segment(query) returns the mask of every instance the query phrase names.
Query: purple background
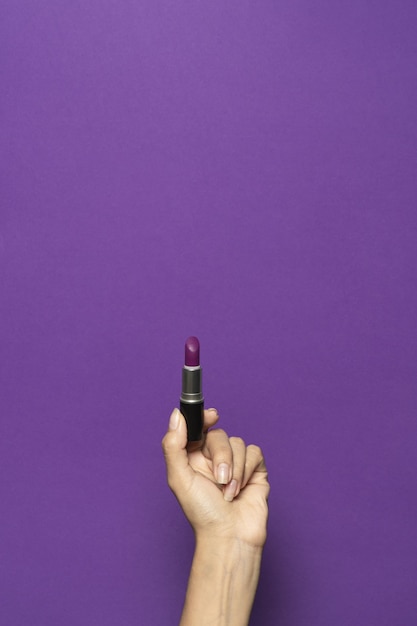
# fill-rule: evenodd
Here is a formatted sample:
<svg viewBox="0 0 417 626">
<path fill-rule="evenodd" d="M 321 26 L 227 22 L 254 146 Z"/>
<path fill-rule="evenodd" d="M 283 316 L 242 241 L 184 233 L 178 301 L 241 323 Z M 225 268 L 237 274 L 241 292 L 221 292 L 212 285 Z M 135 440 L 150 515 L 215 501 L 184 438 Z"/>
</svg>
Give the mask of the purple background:
<svg viewBox="0 0 417 626">
<path fill-rule="evenodd" d="M 192 534 L 167 486 L 160 444 L 171 409 L 178 403 L 184 338 L 195 333 L 201 340 L 207 405 L 219 408 L 225 430 L 264 447 L 272 484 L 269 535 L 252 623 L 267 626 L 411 626 L 417 615 L 416 345 L 417 189 L 416 111 L 417 10 L 415 1 L 213 1 L 121 0 L 55 1 L 3 0 L 1 7 L 1 253 L 0 624 L 7 626 L 177 625 L 193 547 Z"/>
</svg>

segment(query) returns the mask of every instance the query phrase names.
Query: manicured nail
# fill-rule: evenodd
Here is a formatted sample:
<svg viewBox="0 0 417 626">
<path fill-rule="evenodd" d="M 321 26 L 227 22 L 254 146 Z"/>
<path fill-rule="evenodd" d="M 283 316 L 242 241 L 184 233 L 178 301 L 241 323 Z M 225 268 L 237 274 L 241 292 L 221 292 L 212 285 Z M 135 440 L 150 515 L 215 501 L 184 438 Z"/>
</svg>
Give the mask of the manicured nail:
<svg viewBox="0 0 417 626">
<path fill-rule="evenodd" d="M 220 463 L 218 467 L 217 472 L 217 479 L 219 484 L 227 484 L 229 481 L 229 468 L 228 464 L 224 463 Z"/>
<path fill-rule="evenodd" d="M 170 417 L 169 424 L 169 429 L 171 430 L 175 430 L 178 428 L 179 422 L 180 413 L 177 407 L 172 412 Z"/>
<path fill-rule="evenodd" d="M 236 494 L 237 488 L 237 480 L 233 479 L 226 487 L 224 491 L 224 499 L 229 502 L 232 502 Z"/>
</svg>

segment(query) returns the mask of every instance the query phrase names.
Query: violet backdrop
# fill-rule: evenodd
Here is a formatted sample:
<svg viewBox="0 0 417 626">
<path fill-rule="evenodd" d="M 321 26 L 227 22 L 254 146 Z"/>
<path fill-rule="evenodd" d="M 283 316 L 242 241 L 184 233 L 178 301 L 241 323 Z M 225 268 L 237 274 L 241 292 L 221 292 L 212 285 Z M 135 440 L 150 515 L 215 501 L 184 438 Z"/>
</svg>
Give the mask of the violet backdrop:
<svg viewBox="0 0 417 626">
<path fill-rule="evenodd" d="M 269 536 L 251 624 L 266 626 L 410 626 L 417 623 L 416 286 L 417 172 L 417 9 L 414 0 L 293 1 L 89 0 L 83 2 L 3 0 L 0 11 L 1 87 L 1 201 L 0 626 L 172 626 L 178 624 L 193 547 L 192 533 L 167 486 L 160 444 L 171 409 L 178 403 L 184 340 L 192 333 L 201 338 L 206 404 L 219 408 L 223 428 L 263 447 L 269 468 L 271 487 Z"/>
</svg>

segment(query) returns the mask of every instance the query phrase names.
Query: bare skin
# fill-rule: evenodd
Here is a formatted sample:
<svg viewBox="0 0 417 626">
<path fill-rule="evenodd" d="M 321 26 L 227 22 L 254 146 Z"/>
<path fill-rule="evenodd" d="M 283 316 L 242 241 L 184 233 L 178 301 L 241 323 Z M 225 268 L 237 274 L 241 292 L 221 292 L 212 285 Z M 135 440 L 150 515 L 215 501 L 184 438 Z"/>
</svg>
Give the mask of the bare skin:
<svg viewBox="0 0 417 626">
<path fill-rule="evenodd" d="M 187 445 L 186 421 L 176 408 L 171 415 L 168 429 L 162 443 L 167 469 L 168 483 L 195 532 L 196 546 L 180 626 L 247 626 L 258 582 L 262 552 L 266 537 L 269 487 L 266 468 L 261 449 L 253 445 L 247 446 L 241 438 L 228 436 L 222 429 L 214 428 L 219 418 L 216 409 L 205 410 L 203 441 Z"/>
</svg>

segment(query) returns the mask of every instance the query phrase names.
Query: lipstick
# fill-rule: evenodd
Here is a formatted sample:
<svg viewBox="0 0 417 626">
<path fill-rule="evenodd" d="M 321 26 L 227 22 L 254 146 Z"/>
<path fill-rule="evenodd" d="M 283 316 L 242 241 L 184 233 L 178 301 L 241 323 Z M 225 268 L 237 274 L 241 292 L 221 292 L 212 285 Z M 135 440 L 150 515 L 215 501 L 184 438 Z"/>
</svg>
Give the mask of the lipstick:
<svg viewBox="0 0 417 626">
<path fill-rule="evenodd" d="M 187 425 L 188 441 L 200 441 L 202 438 L 203 422 L 204 400 L 202 392 L 202 370 L 200 366 L 200 345 L 197 337 L 191 336 L 186 340 L 185 347 L 185 363 L 182 372 L 182 389 L 180 399 L 180 411 L 184 415 Z"/>
</svg>

